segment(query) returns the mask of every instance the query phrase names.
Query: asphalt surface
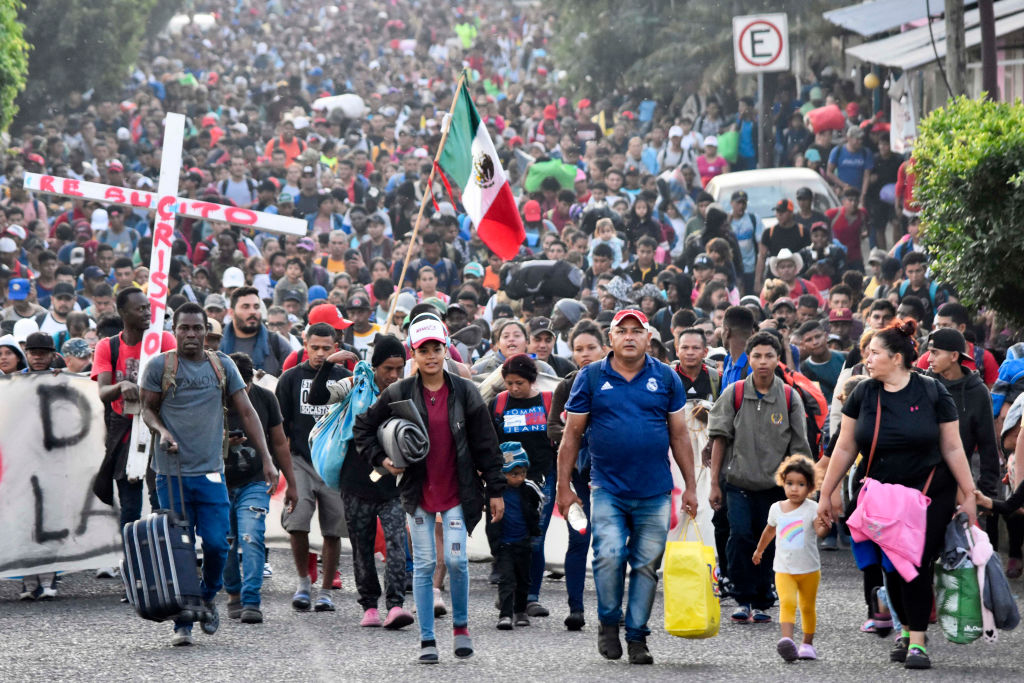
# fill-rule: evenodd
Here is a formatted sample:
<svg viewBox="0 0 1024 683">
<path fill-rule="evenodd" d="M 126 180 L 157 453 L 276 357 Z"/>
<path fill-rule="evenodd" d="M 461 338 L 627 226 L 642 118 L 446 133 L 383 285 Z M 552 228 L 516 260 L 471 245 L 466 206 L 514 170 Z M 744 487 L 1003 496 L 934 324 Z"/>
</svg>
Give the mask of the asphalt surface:
<svg viewBox="0 0 1024 683">
<path fill-rule="evenodd" d="M 531 626 L 506 633 L 495 629 L 494 589 L 487 582 L 488 564 L 471 564 L 470 628 L 477 654 L 470 661 L 455 661 L 451 653 L 450 617 L 439 618 L 437 628 L 441 664 L 429 667 L 417 664 L 418 632 L 415 625 L 398 632 L 358 627 L 361 614 L 353 587 L 350 555 L 342 555 L 343 590 L 332 592 L 337 613 L 294 613 L 289 604 L 295 586 L 287 553 L 272 550 L 273 577 L 264 584 L 264 625 L 244 625 L 226 618 L 221 597 L 222 626 L 212 638 L 195 629 L 196 645 L 187 649 L 170 647 L 171 625 L 143 621 L 119 601 L 121 580 L 98 580 L 89 573 L 67 574 L 60 583 L 58 599 L 46 603 L 18 602 L 19 583 L 0 580 L 0 681 L 130 680 L 401 681 L 469 679 L 530 681 L 639 680 L 775 681 L 793 679 L 844 681 L 884 680 L 975 681 L 1021 681 L 1024 676 L 1024 628 L 999 634 L 998 643 L 951 644 L 932 626 L 929 651 L 934 668 L 927 672 L 908 671 L 888 661 L 890 640 L 858 632 L 864 615 L 860 577 L 848 552 L 822 553 L 823 577 L 818 600 L 818 661 L 786 664 L 775 653 L 778 625 L 735 625 L 727 619 L 736 605 L 724 602 L 721 634 L 709 640 L 685 640 L 666 635 L 661 628 L 663 615 L 661 594 L 654 605 L 650 646 L 656 664 L 645 668 L 601 659 L 596 650 L 596 594 L 588 581 L 586 627 L 581 633 L 568 633 L 561 623 L 566 613 L 564 582 L 545 580 L 541 600 L 553 610 L 550 618 L 534 618 Z M 1024 580 L 1010 582 L 1020 605 L 1024 606 Z"/>
</svg>

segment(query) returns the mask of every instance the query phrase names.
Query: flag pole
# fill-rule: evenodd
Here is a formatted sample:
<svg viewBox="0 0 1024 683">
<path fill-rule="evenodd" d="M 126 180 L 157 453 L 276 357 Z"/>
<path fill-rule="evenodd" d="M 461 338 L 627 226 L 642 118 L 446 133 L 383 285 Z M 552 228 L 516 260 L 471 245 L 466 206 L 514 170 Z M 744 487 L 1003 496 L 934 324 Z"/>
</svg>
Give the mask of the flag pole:
<svg viewBox="0 0 1024 683">
<path fill-rule="evenodd" d="M 465 69 L 460 76 L 448 115 L 447 123 L 442 132 L 442 136 L 436 151 L 427 184 L 426 189 L 423 194 L 415 224 L 410 235 L 410 246 L 406 254 L 392 301 L 388 311 L 387 320 L 384 330 L 388 331 L 392 325 L 392 319 L 397 303 L 398 295 L 401 291 L 412 254 L 412 248 L 415 243 L 427 203 L 432 195 L 432 185 L 436 169 L 450 129 L 451 119 L 466 81 L 466 74 Z"/>
</svg>

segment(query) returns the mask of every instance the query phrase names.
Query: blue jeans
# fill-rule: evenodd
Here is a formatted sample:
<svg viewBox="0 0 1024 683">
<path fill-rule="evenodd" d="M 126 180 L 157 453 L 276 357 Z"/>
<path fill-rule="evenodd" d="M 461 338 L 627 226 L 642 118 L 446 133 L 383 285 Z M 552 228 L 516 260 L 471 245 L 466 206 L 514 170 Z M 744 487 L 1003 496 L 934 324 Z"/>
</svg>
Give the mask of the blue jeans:
<svg viewBox="0 0 1024 683">
<path fill-rule="evenodd" d="M 408 516 L 414 564 L 413 583 L 413 592 L 420 629 L 421 641 L 434 640 L 433 585 L 432 581 L 436 563 L 436 553 L 434 533 L 435 513 L 428 513 L 418 506 L 415 513 Z M 469 578 L 467 548 L 467 532 L 461 504 L 441 513 L 444 546 L 443 553 L 450 580 L 453 626 L 462 627 L 468 625 Z"/>
<path fill-rule="evenodd" d="M 242 606 L 260 607 L 266 547 L 265 540 L 266 518 L 271 500 L 264 481 L 254 481 L 239 488 L 229 490 L 230 505 L 229 540 L 231 544 L 223 576 L 224 590 L 231 595 L 240 594 Z M 238 558 L 239 549 L 242 555 L 240 568 Z"/>
<path fill-rule="evenodd" d="M 531 542 L 530 586 L 527 598 L 528 602 L 538 601 L 545 568 L 544 542 L 553 511 L 556 480 L 556 470 L 554 465 L 545 480 L 542 492 L 545 497 L 545 502 L 541 510 L 540 525 L 541 535 L 533 538 Z"/>
<path fill-rule="evenodd" d="M 565 581 L 570 611 L 584 611 L 583 597 L 587 568 L 588 553 L 591 541 L 592 527 L 588 522 L 586 533 L 582 534 L 572 528 L 566 520 L 569 537 L 568 545 L 565 557 Z M 578 496 L 582 502 L 582 507 L 589 521 L 591 514 L 591 498 L 588 478 L 573 470 L 572 482 Z"/>
<path fill-rule="evenodd" d="M 657 573 L 665 548 L 670 522 L 671 492 L 645 498 L 632 499 L 618 496 L 596 486 L 591 493 L 591 521 L 593 529 L 594 551 L 593 567 L 598 599 L 598 616 L 601 624 L 617 626 L 622 614 L 622 604 L 627 562 L 630 568 L 629 593 L 625 620 L 627 641 L 643 641 L 650 632 L 647 626 L 655 595 L 658 578 Z"/>
<path fill-rule="evenodd" d="M 219 481 L 211 481 L 207 475 L 182 476 L 186 515 L 192 527 L 192 532 L 202 537 L 203 560 L 201 586 L 202 600 L 210 602 L 223 585 L 223 575 L 229 546 L 228 541 L 230 503 L 222 475 L 218 475 Z M 175 510 L 179 515 L 182 509 L 176 478 L 158 474 L 156 478 L 157 494 L 161 508 Z M 172 492 L 174 503 L 172 508 L 168 494 L 169 482 Z M 177 625 L 191 626 L 190 622 Z"/>
<path fill-rule="evenodd" d="M 756 609 L 767 610 L 773 606 L 772 585 L 774 578 L 773 566 L 775 547 L 773 543 L 765 550 L 760 565 L 753 565 L 752 556 L 762 532 L 767 523 L 769 509 L 772 504 L 784 498 L 782 488 L 776 487 L 761 491 L 748 491 L 727 483 L 724 488 L 728 513 L 730 533 L 727 543 L 729 577 L 732 583 L 732 594 L 739 605 L 748 605 Z"/>
</svg>

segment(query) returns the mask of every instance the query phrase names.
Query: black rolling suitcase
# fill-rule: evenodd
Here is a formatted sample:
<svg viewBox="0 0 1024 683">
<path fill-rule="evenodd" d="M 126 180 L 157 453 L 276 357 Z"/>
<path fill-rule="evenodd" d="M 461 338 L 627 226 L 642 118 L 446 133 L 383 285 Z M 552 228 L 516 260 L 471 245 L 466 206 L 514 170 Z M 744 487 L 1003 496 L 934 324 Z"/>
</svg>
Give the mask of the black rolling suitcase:
<svg viewBox="0 0 1024 683">
<path fill-rule="evenodd" d="M 171 510 L 159 510 L 123 527 L 124 555 L 120 567 L 128 601 L 142 618 L 154 621 L 164 621 L 175 617 L 192 622 L 206 620 L 209 616 L 202 601 L 194 539 L 185 508 L 179 459 L 177 485 L 181 507 L 181 516 L 174 509 L 173 487 L 167 482 Z"/>
</svg>

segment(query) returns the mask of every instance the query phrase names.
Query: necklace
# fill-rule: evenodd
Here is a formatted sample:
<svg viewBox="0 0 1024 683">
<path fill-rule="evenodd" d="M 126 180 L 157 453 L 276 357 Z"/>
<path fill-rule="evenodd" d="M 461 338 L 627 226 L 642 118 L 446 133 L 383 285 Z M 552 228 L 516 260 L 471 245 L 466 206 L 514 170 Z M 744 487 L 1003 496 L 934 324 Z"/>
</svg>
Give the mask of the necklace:
<svg viewBox="0 0 1024 683">
<path fill-rule="evenodd" d="M 426 393 L 431 405 L 435 405 L 437 398 L 441 391 L 441 388 L 436 391 L 432 391 L 424 387 Z"/>
</svg>

